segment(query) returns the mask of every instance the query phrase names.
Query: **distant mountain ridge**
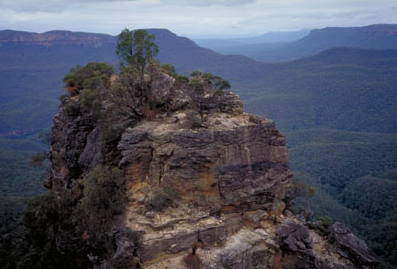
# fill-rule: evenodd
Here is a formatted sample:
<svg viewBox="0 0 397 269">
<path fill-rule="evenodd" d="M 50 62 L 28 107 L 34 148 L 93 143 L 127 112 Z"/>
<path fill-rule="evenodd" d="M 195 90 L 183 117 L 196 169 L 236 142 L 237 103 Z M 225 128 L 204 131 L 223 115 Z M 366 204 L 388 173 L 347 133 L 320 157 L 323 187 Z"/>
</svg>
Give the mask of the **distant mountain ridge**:
<svg viewBox="0 0 397 269">
<path fill-rule="evenodd" d="M 312 55 L 323 50 L 334 47 L 350 47 L 366 49 L 378 49 L 382 50 L 387 49 L 397 49 L 397 24 L 379 24 L 363 27 L 328 27 L 328 28 L 312 30 L 308 36 L 289 44 L 283 47 L 283 50 L 290 49 L 292 53 L 296 53 L 297 57 L 302 57 L 300 53 L 308 55 Z"/>
<path fill-rule="evenodd" d="M 295 60 L 304 57 L 311 56 L 327 49 L 335 47 L 350 47 L 354 48 L 382 50 L 389 49 L 397 49 L 397 24 L 379 24 L 362 27 L 329 27 L 322 29 L 314 29 L 307 35 L 296 41 L 285 44 L 276 44 L 272 46 L 268 44 L 243 45 L 230 47 L 225 47 L 216 49 L 218 53 L 228 54 L 232 53 L 245 55 L 257 60 L 267 62 L 279 62 Z"/>
<path fill-rule="evenodd" d="M 269 32 L 262 35 L 250 37 L 242 38 L 217 39 L 193 39 L 194 42 L 200 46 L 207 47 L 211 49 L 215 49 L 219 47 L 226 47 L 240 45 L 244 45 L 264 43 L 278 43 L 285 42 L 283 43 L 295 41 L 309 34 L 310 30 L 300 30 L 298 31 L 274 32 Z"/>
<path fill-rule="evenodd" d="M 0 46 L 7 45 L 36 45 L 41 46 L 72 45 L 81 45 L 90 46 L 96 48 L 102 47 L 115 44 L 115 37 L 105 34 L 101 34 L 78 32 L 56 30 L 43 33 L 33 33 L 29 32 L 6 30 L 2 30 L 4 31 L 0 31 Z"/>
</svg>

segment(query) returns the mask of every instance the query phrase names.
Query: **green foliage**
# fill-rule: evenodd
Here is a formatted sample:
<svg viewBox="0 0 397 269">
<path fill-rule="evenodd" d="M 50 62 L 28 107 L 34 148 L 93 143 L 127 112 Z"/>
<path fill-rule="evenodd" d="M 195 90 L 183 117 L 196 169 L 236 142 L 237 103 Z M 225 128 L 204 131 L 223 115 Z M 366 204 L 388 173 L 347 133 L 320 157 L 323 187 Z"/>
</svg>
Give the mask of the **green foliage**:
<svg viewBox="0 0 397 269">
<path fill-rule="evenodd" d="M 191 73 L 191 77 L 189 85 L 195 91 L 200 94 L 203 94 L 206 88 L 206 86 L 210 86 L 214 88 L 210 90 L 216 95 L 221 96 L 225 93 L 223 91 L 227 89 L 230 89 L 231 87 L 230 83 L 226 80 L 218 76 L 216 76 L 211 73 L 204 73 L 200 71 L 196 70 Z"/>
<path fill-rule="evenodd" d="M 93 120 L 97 120 L 100 118 L 101 102 L 101 97 L 110 85 L 110 78 L 115 72 L 113 67 L 105 63 L 89 63 L 83 67 L 79 65 L 75 68 L 71 69 L 69 74 L 65 75 L 64 81 L 67 87 L 73 87 L 72 93 L 75 94 L 81 91 L 81 96 L 77 102 L 63 97 L 62 103 L 67 102 L 65 107 L 67 115 L 73 117 L 80 115 L 80 113 L 91 113 Z"/>
<path fill-rule="evenodd" d="M 72 100 L 66 104 L 65 108 L 65 112 L 67 116 L 72 117 L 76 117 L 80 115 L 81 113 L 81 108 L 79 102 L 77 102 Z"/>
<path fill-rule="evenodd" d="M 189 82 L 189 78 L 186 76 L 182 75 L 178 75 L 176 78 L 175 83 L 176 87 L 181 87 L 183 85 L 187 85 Z"/>
<path fill-rule="evenodd" d="M 318 190 L 312 198 L 299 198 L 295 200 L 296 204 L 314 212 L 315 215 L 329 215 L 335 220 L 347 224 L 357 235 L 361 236 L 378 255 L 391 264 L 395 263 L 392 257 L 396 255 L 394 249 L 390 247 L 396 234 L 397 215 L 395 198 L 397 194 L 396 176 L 397 150 L 397 136 L 393 134 L 364 133 L 323 129 L 311 129 L 286 133 L 287 140 L 289 145 L 290 161 L 291 168 L 294 169 L 294 178 L 313 186 Z"/>
<path fill-rule="evenodd" d="M 175 78 L 176 78 L 178 77 L 178 73 L 177 75 L 175 67 L 171 64 L 165 64 L 161 65 L 162 72 L 163 71 L 169 75 Z"/>
<path fill-rule="evenodd" d="M 133 32 L 125 28 L 119 35 L 117 41 L 116 53 L 120 60 L 122 66 L 126 66 L 131 68 L 137 72 L 139 76 L 140 82 L 141 87 L 143 87 L 144 79 L 144 75 L 145 67 L 149 64 L 153 57 L 157 55 L 159 50 L 157 45 L 154 42 L 155 36 L 150 34 L 146 31 L 141 29 L 133 31 Z"/>
<path fill-rule="evenodd" d="M 200 78 L 194 77 L 190 79 L 189 84 L 190 87 L 196 95 L 202 95 L 204 94 L 205 86 L 204 82 Z"/>
<path fill-rule="evenodd" d="M 397 103 L 393 101 L 397 95 L 397 77 L 393 76 L 397 71 L 397 53 L 390 51 L 364 51 L 355 49 L 339 48 L 323 52 L 315 56 L 292 62 L 281 63 L 277 66 L 269 66 L 256 73 L 246 74 L 249 79 L 237 78 L 237 72 L 225 77 L 238 82 L 234 84 L 234 91 L 239 94 L 244 102 L 247 111 L 258 114 L 265 115 L 275 121 L 280 129 L 284 132 L 312 128 L 324 128 L 355 131 L 391 133 L 397 133 L 397 122 L 393 119 L 397 118 Z"/>
<path fill-rule="evenodd" d="M 119 140 L 126 126 L 123 124 L 113 124 L 107 121 L 104 121 L 103 123 L 102 138 L 103 143 L 105 143 L 114 142 Z"/>
<path fill-rule="evenodd" d="M 296 171 L 304 172 L 312 175 L 318 179 L 330 193 L 335 195 L 339 194 L 350 180 L 370 174 L 376 176 L 378 173 L 397 168 L 397 135 L 391 134 L 362 133 L 319 129 L 315 130 L 309 130 L 285 134 L 289 143 L 289 152 L 291 159 L 291 168 Z M 298 139 L 300 144 L 294 144 Z"/>
<path fill-rule="evenodd" d="M 29 202 L 24 213 L 22 215 L 24 201 L 12 199 L 8 205 L 4 200 L 0 203 L 0 220 L 2 236 L 0 240 L 0 248 L 2 267 L 7 269 L 16 268 L 20 269 L 29 268 L 89 268 L 93 265 L 87 260 L 86 253 L 92 253 L 101 258 L 106 254 L 113 253 L 114 249 L 113 237 L 110 232 L 114 216 L 121 213 L 124 209 L 124 184 L 122 171 L 116 168 L 106 168 L 98 165 L 88 176 L 85 180 L 83 195 L 78 205 L 75 194 L 70 190 L 65 190 L 60 199 L 56 199 L 50 192 L 38 197 Z M 69 238 L 73 238 L 72 242 L 66 240 L 62 245 L 63 253 L 59 252 L 56 243 L 56 237 L 67 232 Z M 135 240 L 139 241 L 139 235 Z"/>
<path fill-rule="evenodd" d="M 261 123 L 261 119 L 256 115 L 254 115 L 250 114 L 249 117 L 249 122 L 256 123 L 254 124 L 259 124 Z"/>
<path fill-rule="evenodd" d="M 134 242 L 134 244 L 139 246 L 141 244 L 142 238 L 142 233 L 140 232 L 134 231 L 127 227 L 127 229 L 125 235 L 130 241 Z"/>
<path fill-rule="evenodd" d="M 322 215 L 320 216 L 316 216 L 316 221 L 312 222 L 308 222 L 306 225 L 310 228 L 316 230 L 320 235 L 327 236 L 330 232 L 330 228 L 332 225 L 333 221 L 331 217 L 326 215 Z"/>
<path fill-rule="evenodd" d="M 32 156 L 32 157 L 30 161 L 29 160 L 29 165 L 33 166 L 34 167 L 42 168 L 43 166 L 43 162 L 47 160 L 49 160 L 49 152 L 39 152 Z"/>
<path fill-rule="evenodd" d="M 390 180 L 367 175 L 367 176 L 357 178 L 350 180 L 339 197 L 340 202 L 346 205 L 353 210 L 358 212 L 363 216 L 367 218 L 376 220 L 384 218 L 393 214 L 393 209 L 397 207 L 397 182 Z"/>
<path fill-rule="evenodd" d="M 27 235 L 27 239 L 35 246 L 40 248 L 44 248 L 48 244 L 52 244 L 55 236 L 59 216 L 58 215 L 58 210 L 57 205 L 55 199 L 52 195 L 46 194 L 34 199 L 29 203 L 24 214 L 23 219 L 24 226 L 26 227 L 28 236 Z"/>
<path fill-rule="evenodd" d="M 374 251 L 376 253 L 385 261 L 389 263 L 386 268 L 395 268 L 397 261 L 397 249 L 395 248 L 397 237 L 397 221 L 396 217 L 393 221 L 385 219 L 380 220 L 376 223 L 373 223 L 365 226 L 364 231 L 361 233 L 365 236 L 365 240 Z M 396 212 L 394 212 L 393 217 L 397 216 Z"/>
<path fill-rule="evenodd" d="M 318 224 L 317 228 L 320 233 L 320 234 L 327 235 L 330 233 L 330 230 L 329 230 L 333 222 L 332 218 L 330 216 L 324 215 L 326 216 L 317 216 Z"/>
<path fill-rule="evenodd" d="M 146 206 L 149 210 L 162 211 L 173 204 L 174 200 L 179 199 L 180 195 L 180 193 L 176 190 L 170 187 L 166 187 L 162 189 L 155 192 L 150 200 L 147 201 Z"/>
<path fill-rule="evenodd" d="M 85 180 L 84 185 L 83 197 L 80 201 L 74 219 L 76 226 L 78 232 L 89 246 L 99 255 L 103 255 L 108 254 L 114 251 L 113 238 L 109 233 L 114 216 L 122 213 L 124 209 L 125 197 L 125 192 L 123 172 L 117 168 L 109 168 L 100 165 L 90 172 Z"/>
<path fill-rule="evenodd" d="M 308 197 L 312 197 L 315 195 L 316 191 L 317 190 L 313 187 L 306 184 L 306 183 L 295 180 L 293 180 L 290 187 L 288 194 L 288 203 L 289 205 L 292 201 L 293 200 L 297 198 Z"/>
<path fill-rule="evenodd" d="M 64 104 L 68 99 L 69 101 L 69 96 L 67 94 L 63 94 L 59 96 L 59 99 L 62 104 Z"/>
<path fill-rule="evenodd" d="M 46 128 L 39 131 L 38 136 L 39 141 L 46 145 L 50 145 L 51 143 L 51 139 L 52 133 L 50 128 Z"/>
<path fill-rule="evenodd" d="M 77 90 L 107 88 L 110 82 L 110 78 L 115 72 L 114 68 L 110 65 L 105 63 L 91 62 L 84 66 L 78 65 L 74 68 L 70 69 L 70 73 L 66 74 L 63 80 L 65 84 L 65 87 L 75 87 Z"/>
<path fill-rule="evenodd" d="M 219 77 L 216 77 L 215 86 L 217 89 L 222 91 L 228 89 L 232 88 L 231 87 L 231 84 L 226 80 L 223 79 Z"/>
<path fill-rule="evenodd" d="M 23 216 L 24 236 L 27 244 L 24 250 L 17 254 L 18 256 L 17 268 L 55 268 L 67 268 L 72 265 L 64 256 L 57 251 L 55 237 L 59 227 L 59 209 L 55 197 L 50 194 L 45 194 L 32 200 L 28 205 Z"/>
<path fill-rule="evenodd" d="M 92 117 L 96 120 L 100 117 L 100 113 L 101 107 L 102 107 L 98 90 L 85 89 L 82 93 L 81 95 L 81 99 L 79 101 L 81 106 L 84 112 L 85 111 L 91 113 Z"/>
<path fill-rule="evenodd" d="M 196 71 L 191 72 L 190 76 L 193 77 L 201 77 L 203 73 L 201 72 L 203 71 L 198 70 L 194 70 Z"/>
<path fill-rule="evenodd" d="M 46 165 L 42 168 L 38 167 L 33 167 L 29 165 L 30 158 L 37 153 L 47 151 L 47 147 L 34 138 L 26 137 L 22 137 L 18 139 L 9 139 L 0 137 L 0 199 L 15 197 L 24 198 L 37 195 L 45 191 L 41 184 L 40 177 L 46 170 Z"/>
</svg>

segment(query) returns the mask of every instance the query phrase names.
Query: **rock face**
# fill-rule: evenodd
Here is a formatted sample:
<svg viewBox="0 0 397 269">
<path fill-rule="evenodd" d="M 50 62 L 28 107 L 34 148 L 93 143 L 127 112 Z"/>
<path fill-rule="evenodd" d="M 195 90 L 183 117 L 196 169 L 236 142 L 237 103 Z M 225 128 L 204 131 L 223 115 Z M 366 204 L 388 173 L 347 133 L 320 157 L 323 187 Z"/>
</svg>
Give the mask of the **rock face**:
<svg viewBox="0 0 397 269">
<path fill-rule="evenodd" d="M 285 211 L 285 202 L 292 175 L 289 169 L 286 142 L 271 120 L 244 113 L 242 103 L 236 95 L 229 93 L 218 96 L 208 94 L 203 97 L 205 101 L 200 113 L 188 106 L 192 97 L 181 88 L 174 86 L 175 80 L 166 75 L 152 70 L 146 82 L 152 85 L 152 95 L 157 100 L 170 103 L 170 110 L 163 112 L 158 111 L 149 117 L 136 117 L 123 132 L 120 140 L 114 143 L 114 147 L 105 149 L 101 135 L 104 128 L 83 115 L 71 116 L 66 113 L 66 104 L 62 104 L 60 113 L 54 118 L 53 139 L 51 147 L 52 171 L 47 186 L 62 197 L 64 189 L 71 189 L 79 193 L 86 174 L 98 164 L 116 163 L 125 173 L 128 203 L 124 214 L 118 218 L 117 226 L 120 231 L 131 230 L 140 235 L 140 242 L 138 247 L 125 236 L 118 236 L 115 241 L 117 248 L 113 258 L 123 257 L 138 262 L 142 268 L 186 268 L 184 260 L 192 257 L 201 260 L 201 268 L 236 268 L 240 269 L 263 268 L 357 268 L 376 265 L 377 259 L 361 240 L 357 239 L 343 226 L 336 223 L 332 229 L 332 240 L 321 236 L 306 227 L 304 223 Z M 95 266 L 99 268 L 112 268 L 111 262 L 105 261 Z M 76 102 L 80 96 L 75 96 L 68 102 Z M 161 92 L 164 87 L 167 93 Z"/>
<path fill-rule="evenodd" d="M 331 228 L 331 239 L 337 244 L 339 248 L 339 252 L 343 257 L 348 258 L 363 266 L 374 266 L 379 263 L 379 259 L 368 247 L 363 240 L 356 237 L 344 224 L 336 222 Z"/>
</svg>

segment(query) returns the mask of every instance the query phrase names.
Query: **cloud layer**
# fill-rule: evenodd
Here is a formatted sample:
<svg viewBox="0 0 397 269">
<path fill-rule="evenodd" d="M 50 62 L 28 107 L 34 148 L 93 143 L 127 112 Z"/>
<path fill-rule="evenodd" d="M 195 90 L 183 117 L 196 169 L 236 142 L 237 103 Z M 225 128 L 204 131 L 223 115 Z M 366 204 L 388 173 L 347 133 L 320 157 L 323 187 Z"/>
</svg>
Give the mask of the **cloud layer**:
<svg viewBox="0 0 397 269">
<path fill-rule="evenodd" d="M 286 31 L 304 29 L 321 28 L 329 26 L 360 26 L 378 23 L 397 23 L 397 0 L 381 0 L 375 1 L 365 0 L 231 0 L 68 0 L 0 0 L 0 29 L 9 29 L 42 32 L 56 29 L 107 33 L 116 35 L 125 27 L 132 29 L 143 28 L 167 28 L 181 35 L 194 36 L 243 36 L 260 34 L 270 31 Z"/>
</svg>

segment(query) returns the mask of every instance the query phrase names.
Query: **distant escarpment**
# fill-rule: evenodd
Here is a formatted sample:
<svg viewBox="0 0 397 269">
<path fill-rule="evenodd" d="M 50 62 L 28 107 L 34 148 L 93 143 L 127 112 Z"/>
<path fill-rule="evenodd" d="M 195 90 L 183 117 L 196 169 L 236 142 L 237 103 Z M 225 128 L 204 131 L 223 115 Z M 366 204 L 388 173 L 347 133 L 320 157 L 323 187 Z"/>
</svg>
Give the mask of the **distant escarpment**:
<svg viewBox="0 0 397 269">
<path fill-rule="evenodd" d="M 0 47 L 5 45 L 9 45 L 40 46 L 44 46 L 49 47 L 63 45 L 79 45 L 96 48 L 104 47 L 110 45 L 113 47 L 115 43 L 114 37 L 104 34 L 90 34 L 78 32 L 64 31 L 51 31 L 43 33 L 35 33 L 5 30 L 1 31 L 0 43 Z"/>
<path fill-rule="evenodd" d="M 125 71 L 116 76 L 111 67 L 104 64 L 91 63 L 74 71 L 64 78 L 70 94 L 64 96 L 52 130 L 51 157 L 51 173 L 46 185 L 54 197 L 58 208 L 58 220 L 53 238 L 57 253 L 77 268 L 305 268 L 370 268 L 376 266 L 378 259 L 361 240 L 356 237 L 343 225 L 338 223 L 326 228 L 320 222 L 309 222 L 303 215 L 294 216 L 288 208 L 292 196 L 291 185 L 292 175 L 289 169 L 286 142 L 271 120 L 245 113 L 240 98 L 227 90 L 228 82 L 211 74 L 194 72 L 190 78 L 177 75 L 171 66 L 150 65 L 146 69 L 143 81 Z"/>
</svg>

